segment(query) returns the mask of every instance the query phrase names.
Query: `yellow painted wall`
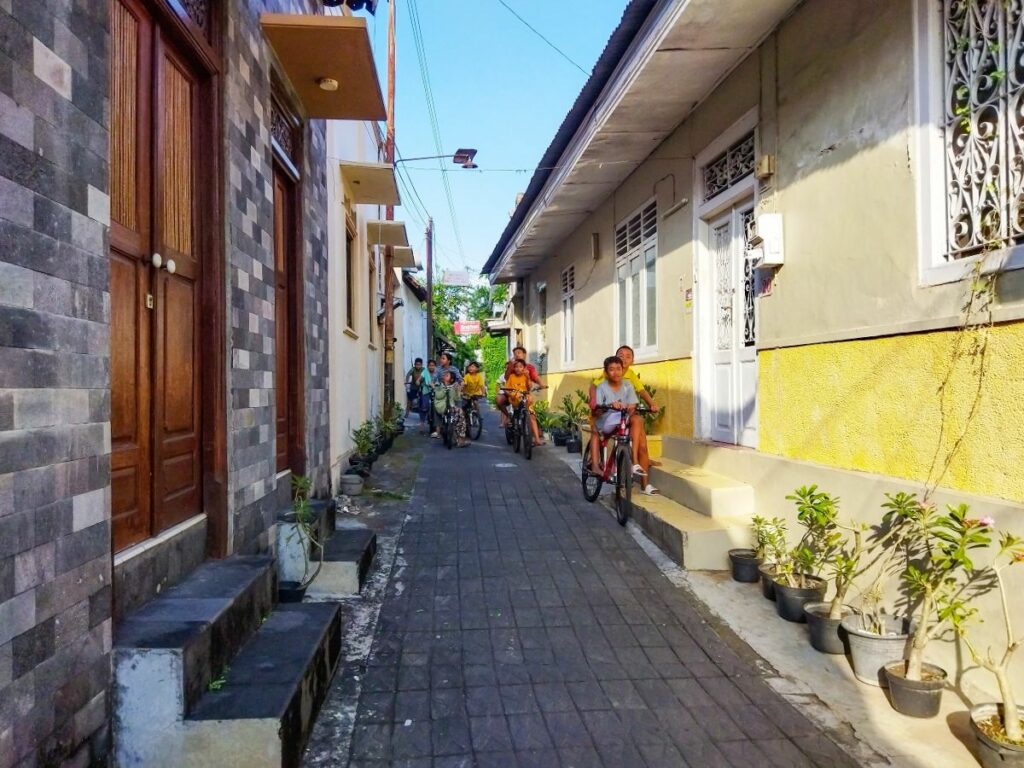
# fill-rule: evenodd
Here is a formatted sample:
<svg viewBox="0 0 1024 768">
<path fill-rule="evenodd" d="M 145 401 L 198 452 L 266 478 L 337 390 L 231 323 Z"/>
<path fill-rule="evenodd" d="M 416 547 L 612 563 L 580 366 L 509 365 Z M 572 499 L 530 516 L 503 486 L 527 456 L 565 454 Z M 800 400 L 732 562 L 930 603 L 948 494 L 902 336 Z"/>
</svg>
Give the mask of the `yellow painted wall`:
<svg viewBox="0 0 1024 768">
<path fill-rule="evenodd" d="M 955 330 L 771 350 L 759 354 L 760 449 L 766 452 L 841 468 L 865 471 L 932 483 L 956 441 L 964 436 L 940 485 L 1019 502 L 1024 501 L 1024 321 L 991 328 L 982 395 L 965 433 L 967 417 L 975 398 L 978 379 L 972 371 L 975 361 L 968 358 L 953 366 L 944 400 L 938 392 L 950 371 Z M 938 446 L 939 470 L 931 470 Z"/>
<path fill-rule="evenodd" d="M 667 409 L 653 431 L 657 434 L 670 434 L 692 438 L 694 431 L 693 406 L 694 401 L 693 388 L 692 359 L 687 358 L 647 363 L 638 363 L 633 366 L 640 375 L 643 382 L 656 390 L 655 402 Z M 573 393 L 577 388 L 587 392 L 591 382 L 600 372 L 600 368 L 563 373 L 549 373 L 542 377 L 549 389 L 544 393 L 554 409 L 558 407 L 564 395 Z"/>
</svg>

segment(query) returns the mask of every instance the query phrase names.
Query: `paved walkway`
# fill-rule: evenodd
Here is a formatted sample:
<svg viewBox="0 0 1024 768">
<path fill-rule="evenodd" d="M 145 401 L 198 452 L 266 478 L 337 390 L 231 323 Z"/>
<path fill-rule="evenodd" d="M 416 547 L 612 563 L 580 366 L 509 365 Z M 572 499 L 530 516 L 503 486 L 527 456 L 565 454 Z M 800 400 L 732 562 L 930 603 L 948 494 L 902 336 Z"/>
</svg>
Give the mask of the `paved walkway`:
<svg viewBox="0 0 1024 768">
<path fill-rule="evenodd" d="M 506 447 L 491 413 L 481 445 L 448 451 L 431 440 L 420 468 L 409 519 L 402 530 L 395 569 L 386 594 L 361 687 L 351 745 L 350 766 L 510 766 L 630 768 L 644 766 L 845 766 L 854 764 L 809 722 L 765 684 L 751 664 L 733 652 L 701 617 L 691 598 L 670 584 L 631 537 L 602 506 L 587 504 L 574 477 L 546 446 L 527 463 Z"/>
</svg>

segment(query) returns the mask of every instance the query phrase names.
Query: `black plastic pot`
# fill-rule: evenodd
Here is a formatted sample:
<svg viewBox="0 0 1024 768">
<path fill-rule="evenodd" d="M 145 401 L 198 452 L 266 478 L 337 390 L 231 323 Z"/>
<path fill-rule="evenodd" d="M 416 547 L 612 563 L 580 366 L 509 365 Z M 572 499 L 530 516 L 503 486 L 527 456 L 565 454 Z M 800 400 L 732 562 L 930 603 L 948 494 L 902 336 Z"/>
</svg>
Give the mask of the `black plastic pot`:
<svg viewBox="0 0 1024 768">
<path fill-rule="evenodd" d="M 945 670 L 937 666 L 926 663 L 922 663 L 922 672 L 932 679 L 916 681 L 906 679 L 905 674 L 907 662 L 903 660 L 887 663 L 884 667 L 893 707 L 902 714 L 919 718 L 928 718 L 936 716 L 940 709 L 942 693 L 945 686 L 947 675 Z"/>
<path fill-rule="evenodd" d="M 773 581 L 776 598 L 776 609 L 779 616 L 788 621 L 802 623 L 806 621 L 804 610 L 805 603 L 822 601 L 828 584 L 823 580 L 810 575 L 804 575 L 804 581 L 813 585 L 808 587 L 791 587 L 777 580 Z"/>
<path fill-rule="evenodd" d="M 301 586 L 299 582 L 287 581 L 278 581 L 278 599 L 280 603 L 298 603 L 302 601 L 306 592 L 306 586 Z"/>
<path fill-rule="evenodd" d="M 581 453 L 581 440 L 577 437 L 574 436 L 566 441 L 565 446 L 568 453 Z"/>
<path fill-rule="evenodd" d="M 839 655 L 847 653 L 847 632 L 841 627 L 842 618 L 852 614 L 853 608 L 843 605 L 840 619 L 830 619 L 829 614 L 831 606 L 830 602 L 809 602 L 804 605 L 806 621 L 808 625 L 810 644 L 819 652 Z"/>
<path fill-rule="evenodd" d="M 1007 744 L 993 739 L 983 732 L 978 726 L 978 722 L 1003 713 L 1003 704 L 985 703 L 972 707 L 970 711 L 971 726 L 977 739 L 978 749 L 978 756 L 983 768 L 1024 768 L 1024 747 L 1016 745 Z M 1024 706 L 1017 706 L 1018 718 L 1024 719 Z"/>
<path fill-rule="evenodd" d="M 730 561 L 733 580 L 743 583 L 757 583 L 760 577 L 758 569 L 762 561 L 752 549 L 739 548 L 729 550 L 728 554 Z"/>
<path fill-rule="evenodd" d="M 774 601 L 776 598 L 774 586 L 774 565 L 762 563 L 758 568 L 760 576 L 762 594 L 766 599 Z"/>
<path fill-rule="evenodd" d="M 347 474 L 357 475 L 365 479 L 370 476 L 370 469 L 368 465 L 360 463 L 352 466 L 344 473 Z"/>
<path fill-rule="evenodd" d="M 563 429 L 552 430 L 552 439 L 555 446 L 564 447 L 569 439 L 569 433 Z"/>
</svg>

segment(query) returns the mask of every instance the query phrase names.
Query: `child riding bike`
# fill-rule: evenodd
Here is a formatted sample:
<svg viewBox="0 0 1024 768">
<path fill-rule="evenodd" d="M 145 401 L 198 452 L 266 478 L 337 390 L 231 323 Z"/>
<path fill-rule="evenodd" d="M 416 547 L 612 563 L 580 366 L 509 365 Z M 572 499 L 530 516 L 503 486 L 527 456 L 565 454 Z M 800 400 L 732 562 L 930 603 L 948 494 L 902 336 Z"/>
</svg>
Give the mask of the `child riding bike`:
<svg viewBox="0 0 1024 768">
<path fill-rule="evenodd" d="M 595 431 L 591 436 L 589 448 L 592 467 L 600 467 L 600 436 L 606 437 L 612 434 L 618 427 L 622 418 L 619 412 L 624 409 L 628 413 L 630 422 L 629 431 L 632 447 L 632 472 L 646 479 L 647 469 L 639 461 L 637 440 L 642 426 L 642 418 L 634 412 L 640 400 L 632 384 L 624 379 L 624 366 L 622 358 L 616 355 L 604 359 L 604 379 L 592 388 L 591 400 L 590 404 L 594 418 Z M 642 491 L 649 496 L 657 491 L 647 482 Z"/>
<path fill-rule="evenodd" d="M 504 388 L 507 401 L 513 408 L 519 405 L 521 399 L 525 396 L 529 415 L 530 428 L 534 446 L 541 446 L 545 444 L 540 435 L 538 424 L 533 408 L 533 399 L 530 393 L 533 383 L 530 376 L 527 372 L 525 360 L 517 359 L 513 362 L 511 372 L 506 377 Z M 507 414 L 502 420 L 507 422 Z M 501 412 L 504 414 L 504 408 Z"/>
<path fill-rule="evenodd" d="M 468 363 L 463 379 L 463 395 L 467 401 L 467 407 L 472 406 L 478 410 L 477 399 L 484 397 L 486 390 L 484 375 L 480 372 L 479 365 L 475 360 Z"/>
</svg>

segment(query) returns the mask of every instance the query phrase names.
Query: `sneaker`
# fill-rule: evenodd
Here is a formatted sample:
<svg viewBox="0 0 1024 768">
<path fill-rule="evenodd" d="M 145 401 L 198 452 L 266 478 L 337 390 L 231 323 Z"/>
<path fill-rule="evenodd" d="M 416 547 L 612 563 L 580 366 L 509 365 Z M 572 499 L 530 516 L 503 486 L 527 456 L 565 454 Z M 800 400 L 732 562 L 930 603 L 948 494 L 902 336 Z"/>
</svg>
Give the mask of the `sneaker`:
<svg viewBox="0 0 1024 768">
<path fill-rule="evenodd" d="M 632 472 L 637 475 L 644 476 L 647 474 L 642 468 L 640 464 L 634 464 L 632 468 Z"/>
<path fill-rule="evenodd" d="M 437 432 L 435 432 L 430 434 L 430 438 L 435 439 L 439 439 L 441 435 Z"/>
<path fill-rule="evenodd" d="M 649 483 L 642 489 L 642 493 L 649 496 L 658 495 L 659 493 L 658 489 L 653 486 L 653 485 Z"/>
</svg>

